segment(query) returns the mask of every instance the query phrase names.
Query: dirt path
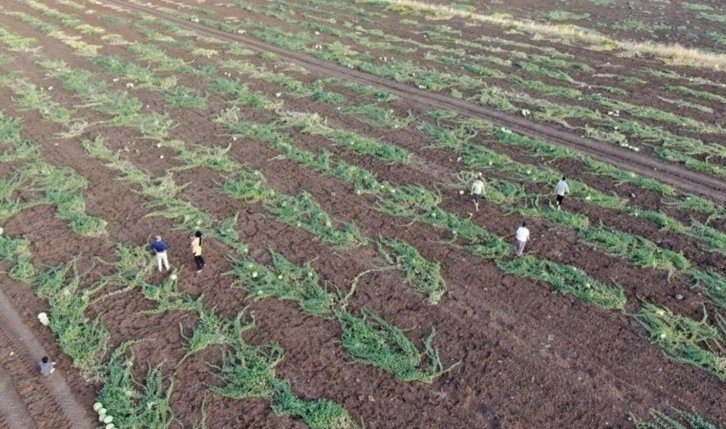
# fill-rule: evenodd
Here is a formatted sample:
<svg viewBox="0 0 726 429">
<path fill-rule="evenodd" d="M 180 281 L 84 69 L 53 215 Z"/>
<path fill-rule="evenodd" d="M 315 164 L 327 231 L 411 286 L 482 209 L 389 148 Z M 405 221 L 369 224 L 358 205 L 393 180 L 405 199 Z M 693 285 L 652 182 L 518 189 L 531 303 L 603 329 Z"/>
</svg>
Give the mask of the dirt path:
<svg viewBox="0 0 726 429">
<path fill-rule="evenodd" d="M 55 428 L 92 429 L 94 425 L 84 409 L 76 400 L 62 375 L 62 369 L 47 378 L 39 376 L 34 368 L 27 368 L 34 366 L 46 352 L 40 343 L 23 321 L 4 293 L 0 289 L 0 341 L 4 353 L 13 358 L 8 358 L 6 367 L 0 367 L 0 412 L 9 428 L 26 429 L 34 427 L 43 428 Z"/>
<path fill-rule="evenodd" d="M 33 420 L 30 416 L 28 411 L 13 384 L 9 374 L 4 367 L 0 365 L 0 428 L 29 428 L 34 426 Z"/>
<path fill-rule="evenodd" d="M 382 88 L 393 94 L 419 105 L 435 108 L 446 108 L 466 116 L 482 118 L 492 123 L 532 138 L 544 140 L 556 145 L 579 151 L 595 159 L 615 165 L 643 176 L 652 178 L 690 193 L 701 195 L 720 203 L 726 203 L 726 181 L 691 171 L 674 164 L 667 164 L 642 154 L 638 154 L 615 146 L 595 141 L 545 125 L 535 123 L 523 118 L 459 100 L 441 94 L 423 91 L 408 85 L 381 78 L 334 64 L 318 60 L 305 54 L 282 49 L 243 35 L 232 34 L 180 19 L 159 11 L 152 7 L 113 0 L 102 0 L 97 3 L 111 5 L 149 14 L 158 18 L 170 21 L 181 27 L 186 28 L 224 40 L 242 43 L 253 49 L 275 53 L 313 71 Z"/>
</svg>

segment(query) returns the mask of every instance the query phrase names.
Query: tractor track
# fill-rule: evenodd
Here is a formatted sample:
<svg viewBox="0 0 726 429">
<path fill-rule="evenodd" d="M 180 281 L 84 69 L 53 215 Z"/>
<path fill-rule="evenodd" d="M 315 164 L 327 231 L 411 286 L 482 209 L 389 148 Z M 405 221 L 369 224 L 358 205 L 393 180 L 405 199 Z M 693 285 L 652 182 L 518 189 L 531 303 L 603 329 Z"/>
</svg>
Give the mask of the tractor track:
<svg viewBox="0 0 726 429">
<path fill-rule="evenodd" d="M 62 421 L 65 425 L 52 427 L 59 429 L 63 428 L 76 429 L 90 429 L 94 426 L 85 410 L 76 399 L 59 370 L 47 377 L 40 376 L 34 366 L 46 352 L 41 344 L 9 301 L 6 295 L 0 289 L 0 343 L 5 350 L 9 349 L 8 356 L 3 362 L 11 365 L 0 366 L 0 428 L 5 423 L 10 429 L 50 428 L 51 418 L 54 423 Z"/>
<path fill-rule="evenodd" d="M 0 429 L 29 428 L 34 426 L 33 420 L 30 415 L 23 401 L 15 388 L 12 378 L 4 366 L 0 365 Z"/>
<path fill-rule="evenodd" d="M 325 75 L 332 75 L 384 89 L 391 93 L 416 104 L 439 108 L 447 108 L 465 116 L 483 118 L 499 126 L 529 137 L 546 141 L 561 147 L 576 150 L 593 158 L 662 182 L 687 192 L 703 196 L 721 204 L 726 203 L 726 181 L 689 170 L 679 165 L 665 163 L 647 156 L 604 143 L 598 142 L 552 127 L 535 123 L 523 118 L 439 94 L 420 90 L 411 86 L 361 72 L 335 64 L 318 60 L 308 55 L 279 48 L 254 38 L 222 31 L 178 18 L 149 6 L 114 0 L 97 0 L 96 4 L 106 4 L 146 13 L 155 17 L 169 21 L 191 30 L 231 42 L 238 42 L 256 50 L 273 52 L 306 68 Z"/>
</svg>

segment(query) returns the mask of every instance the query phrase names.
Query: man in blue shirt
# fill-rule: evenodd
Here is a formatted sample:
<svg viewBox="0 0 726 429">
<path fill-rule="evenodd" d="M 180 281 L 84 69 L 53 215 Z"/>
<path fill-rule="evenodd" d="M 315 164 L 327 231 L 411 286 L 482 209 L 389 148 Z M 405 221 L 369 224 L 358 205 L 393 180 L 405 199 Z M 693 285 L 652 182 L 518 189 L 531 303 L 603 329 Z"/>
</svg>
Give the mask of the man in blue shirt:
<svg viewBox="0 0 726 429">
<path fill-rule="evenodd" d="M 164 267 L 165 265 L 167 272 L 170 268 L 167 255 L 168 246 L 163 240 L 162 242 L 161 236 L 156 236 L 154 242 L 148 247 L 154 251 L 157 257 L 158 268 L 161 273 L 162 269 L 162 263 Z"/>
</svg>

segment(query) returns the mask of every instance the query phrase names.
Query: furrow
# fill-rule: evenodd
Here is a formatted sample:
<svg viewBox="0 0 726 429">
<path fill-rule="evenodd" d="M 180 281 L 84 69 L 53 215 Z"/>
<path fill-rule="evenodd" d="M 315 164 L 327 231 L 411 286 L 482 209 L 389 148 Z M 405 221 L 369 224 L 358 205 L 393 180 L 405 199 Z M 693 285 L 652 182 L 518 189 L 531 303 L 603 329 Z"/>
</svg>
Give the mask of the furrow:
<svg viewBox="0 0 726 429">
<path fill-rule="evenodd" d="M 466 116 L 484 119 L 496 125 L 535 139 L 545 140 L 555 145 L 579 151 L 593 158 L 662 182 L 690 193 L 701 195 L 721 204 L 726 203 L 726 181 L 688 170 L 675 164 L 670 164 L 608 144 L 595 141 L 545 125 L 535 123 L 519 117 L 436 93 L 432 93 L 335 64 L 321 61 L 302 53 L 285 50 L 250 37 L 229 33 L 202 25 L 180 19 L 158 10 L 153 7 L 115 0 L 102 0 L 97 3 L 117 6 L 144 13 L 172 22 L 180 26 L 224 40 L 238 42 L 256 50 L 272 52 L 291 60 L 308 69 L 324 74 L 352 80 L 369 85 L 382 88 L 395 95 L 434 108 L 446 108 Z"/>
</svg>

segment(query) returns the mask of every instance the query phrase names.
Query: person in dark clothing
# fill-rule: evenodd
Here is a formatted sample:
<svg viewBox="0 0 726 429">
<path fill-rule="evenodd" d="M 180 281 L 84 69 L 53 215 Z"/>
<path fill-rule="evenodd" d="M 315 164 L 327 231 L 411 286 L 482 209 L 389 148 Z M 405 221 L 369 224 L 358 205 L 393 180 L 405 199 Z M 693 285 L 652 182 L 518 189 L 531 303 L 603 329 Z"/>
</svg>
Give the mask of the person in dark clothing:
<svg viewBox="0 0 726 429">
<path fill-rule="evenodd" d="M 161 236 L 156 236 L 154 242 L 148 247 L 154 251 L 157 257 L 158 268 L 161 273 L 162 269 L 162 265 L 166 268 L 167 272 L 170 268 L 167 255 L 168 246 L 163 240 L 162 242 Z"/>
</svg>

